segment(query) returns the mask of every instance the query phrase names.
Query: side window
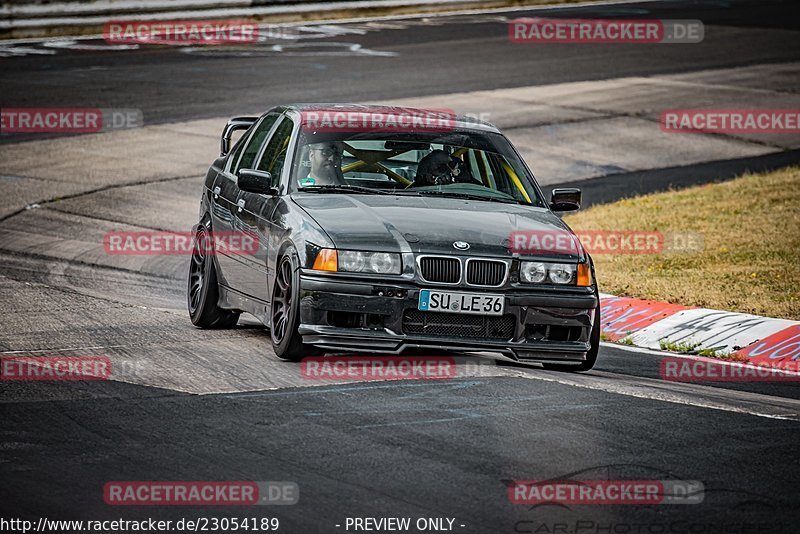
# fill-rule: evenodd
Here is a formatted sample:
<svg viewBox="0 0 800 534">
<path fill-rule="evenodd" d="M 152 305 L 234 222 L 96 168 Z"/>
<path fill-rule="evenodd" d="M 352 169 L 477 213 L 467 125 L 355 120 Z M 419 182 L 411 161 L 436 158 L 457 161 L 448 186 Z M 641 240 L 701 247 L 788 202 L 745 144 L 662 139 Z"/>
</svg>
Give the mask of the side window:
<svg viewBox="0 0 800 534">
<path fill-rule="evenodd" d="M 258 166 L 258 170 L 270 172 L 272 176 L 272 184 L 275 188 L 279 184 L 282 171 L 284 166 L 293 128 L 293 122 L 288 118 L 284 118 L 276 130 L 266 147 L 260 162 Z"/>
<path fill-rule="evenodd" d="M 230 160 L 232 163 L 231 168 L 231 172 L 234 172 L 234 168 L 235 164 L 238 160 L 246 144 L 246 139 L 250 131 L 247 131 L 239 140 L 236 144 L 230 156 Z"/>
<path fill-rule="evenodd" d="M 254 133 L 248 141 L 242 155 L 241 159 L 232 167 L 231 171 L 234 175 L 240 169 L 245 169 L 252 168 L 255 158 L 259 150 L 275 122 L 279 116 L 278 114 L 270 114 L 258 124 Z"/>
</svg>

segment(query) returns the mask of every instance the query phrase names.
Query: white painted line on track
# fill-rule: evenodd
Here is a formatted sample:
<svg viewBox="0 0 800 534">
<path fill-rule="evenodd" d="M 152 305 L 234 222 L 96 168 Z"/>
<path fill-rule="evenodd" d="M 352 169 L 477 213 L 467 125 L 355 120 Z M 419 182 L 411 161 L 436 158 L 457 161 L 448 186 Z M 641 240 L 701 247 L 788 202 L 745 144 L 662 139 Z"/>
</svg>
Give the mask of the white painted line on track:
<svg viewBox="0 0 800 534">
<path fill-rule="evenodd" d="M 712 409 L 774 419 L 793 421 L 800 421 L 800 400 L 700 385 L 664 381 L 660 379 L 637 377 L 600 371 L 592 371 L 585 374 L 567 374 L 554 371 L 540 371 L 536 373 L 516 372 L 517 377 L 558 383 L 570 386 L 645 399 L 701 408 Z"/>
<path fill-rule="evenodd" d="M 646 354 L 660 356 L 673 355 L 674 353 L 658 350 L 641 347 L 620 344 L 618 343 L 601 341 L 600 344 L 601 347 L 605 347 L 623 350 L 630 352 L 633 352 Z"/>
<path fill-rule="evenodd" d="M 125 348 L 131 345 L 108 345 L 106 346 L 91 346 L 83 347 L 65 348 L 43 349 L 20 350 L 4 351 L 0 352 L 0 354 L 4 355 L 27 354 L 42 353 L 51 354 L 55 354 L 63 352 L 68 352 L 92 350 L 96 350 L 116 348 Z"/>
</svg>

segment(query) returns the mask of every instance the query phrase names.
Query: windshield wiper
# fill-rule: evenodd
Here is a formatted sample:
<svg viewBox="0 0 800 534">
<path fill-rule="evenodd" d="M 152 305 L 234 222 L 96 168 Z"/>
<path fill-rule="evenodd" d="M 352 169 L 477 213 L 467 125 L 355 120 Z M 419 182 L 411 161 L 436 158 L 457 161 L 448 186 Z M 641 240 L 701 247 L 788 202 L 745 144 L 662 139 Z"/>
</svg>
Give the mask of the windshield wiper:
<svg viewBox="0 0 800 534">
<path fill-rule="evenodd" d="M 524 205 L 530 205 L 515 199 L 506 199 L 495 197 L 490 197 L 465 193 L 453 192 L 434 190 L 424 190 L 415 192 L 421 195 L 433 195 L 442 196 L 472 200 L 479 200 L 492 202 L 521 204 Z"/>
<path fill-rule="evenodd" d="M 390 193 L 379 189 L 350 185 L 326 184 L 328 185 L 317 185 L 300 187 L 296 190 L 306 192 L 316 192 L 320 193 L 339 192 L 369 194 L 376 194 L 385 195 Z"/>
</svg>

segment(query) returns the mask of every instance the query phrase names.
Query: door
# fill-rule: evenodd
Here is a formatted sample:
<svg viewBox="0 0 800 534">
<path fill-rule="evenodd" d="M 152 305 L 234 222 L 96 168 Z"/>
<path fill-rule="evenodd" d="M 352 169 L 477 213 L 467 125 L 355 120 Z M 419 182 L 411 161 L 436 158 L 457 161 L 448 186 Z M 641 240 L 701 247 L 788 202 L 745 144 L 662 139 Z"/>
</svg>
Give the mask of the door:
<svg viewBox="0 0 800 534">
<path fill-rule="evenodd" d="M 248 277 L 247 287 L 252 295 L 268 303 L 271 290 L 268 286 L 269 275 L 267 258 L 270 253 L 271 236 L 275 225 L 273 218 L 277 206 L 280 201 L 281 196 L 272 196 L 240 191 L 238 201 L 243 210 L 237 212 L 239 227 L 258 236 L 259 244 L 256 254 L 246 256 L 247 264 L 251 271 Z M 282 117 L 262 152 L 256 168 L 257 170 L 269 172 L 272 176 L 271 186 L 279 188 L 288 153 L 294 124 L 288 117 Z"/>
<path fill-rule="evenodd" d="M 218 176 L 214 186 L 213 197 L 216 202 L 212 208 L 212 228 L 219 237 L 236 235 L 232 233 L 239 231 L 237 217 L 241 207 L 238 203 L 240 191 L 236 183 L 238 170 L 242 168 L 251 168 L 261 148 L 280 115 L 272 112 L 257 123 L 242 144 L 239 150 L 234 151 L 225 171 Z M 239 251 L 230 249 L 224 245 L 232 240 L 223 238 L 218 240 L 221 245 L 217 250 L 217 263 L 219 267 L 220 283 L 240 292 L 248 294 L 245 288 L 247 268 L 245 255 Z"/>
</svg>

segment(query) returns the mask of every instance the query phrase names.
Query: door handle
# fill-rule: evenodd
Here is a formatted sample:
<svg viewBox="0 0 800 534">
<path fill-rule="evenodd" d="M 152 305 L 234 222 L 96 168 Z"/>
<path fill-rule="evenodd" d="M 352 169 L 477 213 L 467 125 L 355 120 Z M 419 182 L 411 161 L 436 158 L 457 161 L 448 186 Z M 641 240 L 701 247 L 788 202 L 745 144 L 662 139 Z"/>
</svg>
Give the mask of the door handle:
<svg viewBox="0 0 800 534">
<path fill-rule="evenodd" d="M 245 199 L 240 199 L 237 201 L 238 211 L 240 212 L 244 209 L 245 205 Z"/>
</svg>

